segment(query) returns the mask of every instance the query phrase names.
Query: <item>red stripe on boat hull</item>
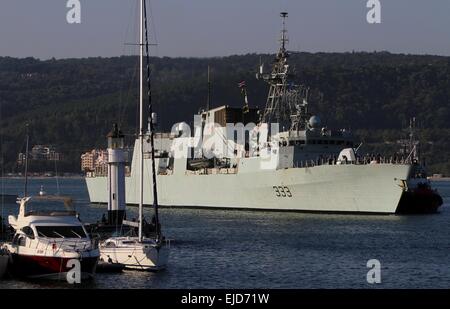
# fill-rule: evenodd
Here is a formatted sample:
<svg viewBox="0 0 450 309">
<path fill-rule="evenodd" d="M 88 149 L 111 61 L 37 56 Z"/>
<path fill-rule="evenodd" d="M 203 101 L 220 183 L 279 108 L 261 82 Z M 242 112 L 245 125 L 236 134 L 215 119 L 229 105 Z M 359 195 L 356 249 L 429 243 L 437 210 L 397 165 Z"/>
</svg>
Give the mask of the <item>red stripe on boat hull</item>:
<svg viewBox="0 0 450 309">
<path fill-rule="evenodd" d="M 12 254 L 12 261 L 10 265 L 10 270 L 13 275 L 28 278 L 50 277 L 49 278 L 55 277 L 66 281 L 65 274 L 73 268 L 67 266 L 68 261 L 74 258 L 39 256 L 27 255 Z M 95 273 L 98 257 L 87 257 L 80 259 L 82 278 L 93 277 Z"/>
</svg>

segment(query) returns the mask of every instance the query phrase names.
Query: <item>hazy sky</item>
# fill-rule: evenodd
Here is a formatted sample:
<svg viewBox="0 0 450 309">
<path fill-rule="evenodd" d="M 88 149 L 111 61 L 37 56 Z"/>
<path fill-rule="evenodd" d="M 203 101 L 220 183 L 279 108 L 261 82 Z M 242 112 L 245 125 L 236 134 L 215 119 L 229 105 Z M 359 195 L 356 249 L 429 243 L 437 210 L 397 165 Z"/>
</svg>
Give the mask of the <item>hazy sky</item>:
<svg viewBox="0 0 450 309">
<path fill-rule="evenodd" d="M 366 20 L 366 0 L 151 0 L 152 32 L 153 41 L 158 43 L 158 47 L 152 47 L 152 54 L 159 56 L 221 56 L 254 52 L 275 52 L 281 25 L 279 11 L 288 11 L 289 49 L 305 51 L 363 51 L 386 50 L 397 53 L 409 53 L 450 55 L 450 0 L 380 0 L 382 24 L 368 24 Z M 123 44 L 137 41 L 138 0 L 81 0 L 81 24 L 67 24 L 67 0 L 0 0 L 0 56 L 52 58 L 99 56 L 107 57 L 135 53 L 137 48 Z"/>
</svg>

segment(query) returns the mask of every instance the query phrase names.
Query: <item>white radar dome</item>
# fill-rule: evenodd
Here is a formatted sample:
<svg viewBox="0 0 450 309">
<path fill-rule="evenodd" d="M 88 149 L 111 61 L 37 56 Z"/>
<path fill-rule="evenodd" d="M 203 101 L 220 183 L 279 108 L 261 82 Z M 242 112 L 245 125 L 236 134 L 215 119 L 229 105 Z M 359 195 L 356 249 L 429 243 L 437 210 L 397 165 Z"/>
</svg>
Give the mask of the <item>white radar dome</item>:
<svg viewBox="0 0 450 309">
<path fill-rule="evenodd" d="M 321 124 L 321 121 L 319 117 L 314 115 L 315 116 L 311 116 L 308 122 L 310 127 L 313 128 L 319 128 Z"/>
</svg>

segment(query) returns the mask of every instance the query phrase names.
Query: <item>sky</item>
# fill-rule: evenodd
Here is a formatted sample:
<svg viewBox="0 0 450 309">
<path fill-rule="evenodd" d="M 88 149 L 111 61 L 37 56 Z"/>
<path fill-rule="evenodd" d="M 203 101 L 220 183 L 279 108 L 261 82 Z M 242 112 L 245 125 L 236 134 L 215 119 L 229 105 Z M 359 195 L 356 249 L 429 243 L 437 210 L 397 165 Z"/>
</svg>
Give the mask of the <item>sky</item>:
<svg viewBox="0 0 450 309">
<path fill-rule="evenodd" d="M 185 57 L 210 57 L 252 53 L 271 53 L 277 50 L 281 21 L 279 15 L 280 11 L 287 11 L 289 15 L 287 22 L 289 41 L 288 49 L 294 51 L 323 52 L 370 51 L 389 51 L 395 53 L 430 54 L 450 56 L 450 0 L 381 0 L 381 24 L 369 24 L 365 18 L 369 10 L 366 6 L 368 0 L 148 0 L 152 42 L 158 45 L 150 49 L 154 56 Z M 137 48 L 125 43 L 136 43 L 138 39 L 138 0 L 81 0 L 81 24 L 69 24 L 65 18 L 69 10 L 66 6 L 68 0 L 0 0 L 0 56 L 33 57 L 44 59 L 55 58 L 105 57 L 136 54 Z"/>
</svg>

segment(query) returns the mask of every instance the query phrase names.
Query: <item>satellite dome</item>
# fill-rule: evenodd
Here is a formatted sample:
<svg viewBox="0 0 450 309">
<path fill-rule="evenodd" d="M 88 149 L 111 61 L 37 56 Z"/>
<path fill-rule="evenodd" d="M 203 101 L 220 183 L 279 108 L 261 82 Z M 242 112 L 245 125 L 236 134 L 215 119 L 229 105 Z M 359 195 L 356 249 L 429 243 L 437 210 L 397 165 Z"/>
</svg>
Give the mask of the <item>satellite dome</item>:
<svg viewBox="0 0 450 309">
<path fill-rule="evenodd" d="M 310 127 L 312 128 L 316 128 L 320 127 L 321 123 L 321 121 L 319 117 L 314 115 L 315 116 L 311 116 L 308 122 Z"/>
</svg>

